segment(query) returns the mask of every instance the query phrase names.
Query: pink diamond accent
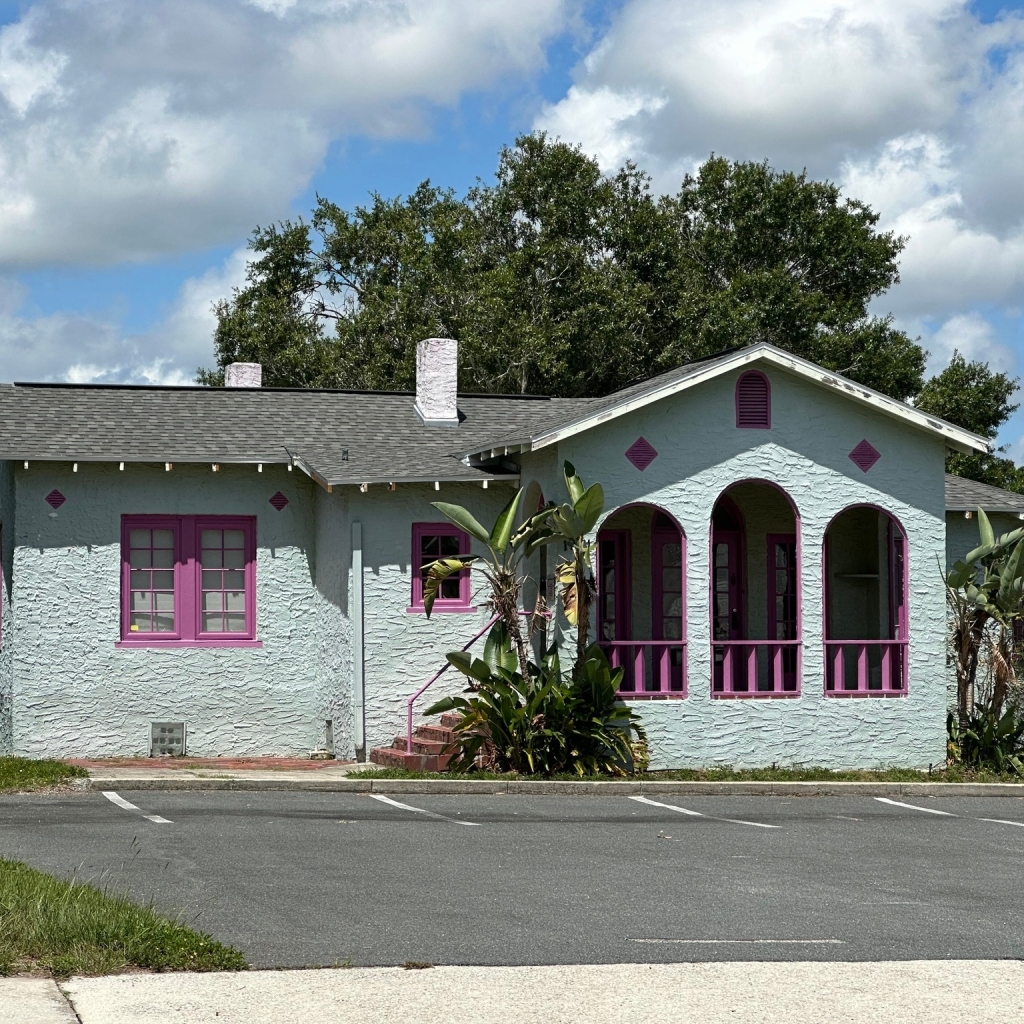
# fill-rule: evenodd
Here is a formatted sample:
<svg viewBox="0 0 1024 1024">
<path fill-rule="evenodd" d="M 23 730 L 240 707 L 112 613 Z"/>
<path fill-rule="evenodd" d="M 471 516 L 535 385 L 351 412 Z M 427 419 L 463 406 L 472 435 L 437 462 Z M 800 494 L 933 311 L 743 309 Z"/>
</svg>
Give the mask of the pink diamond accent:
<svg viewBox="0 0 1024 1024">
<path fill-rule="evenodd" d="M 54 489 L 46 495 L 44 500 L 55 510 L 62 506 L 67 500 L 65 496 L 58 489 Z"/>
<path fill-rule="evenodd" d="M 651 444 L 641 435 L 625 453 L 626 457 L 641 473 L 651 464 L 658 454 Z"/>
<path fill-rule="evenodd" d="M 881 457 L 880 453 L 864 438 L 849 454 L 849 458 L 864 472 L 868 472 Z"/>
<path fill-rule="evenodd" d="M 278 491 L 269 499 L 269 503 L 279 512 L 283 510 L 289 503 L 289 499 L 282 492 Z"/>
</svg>

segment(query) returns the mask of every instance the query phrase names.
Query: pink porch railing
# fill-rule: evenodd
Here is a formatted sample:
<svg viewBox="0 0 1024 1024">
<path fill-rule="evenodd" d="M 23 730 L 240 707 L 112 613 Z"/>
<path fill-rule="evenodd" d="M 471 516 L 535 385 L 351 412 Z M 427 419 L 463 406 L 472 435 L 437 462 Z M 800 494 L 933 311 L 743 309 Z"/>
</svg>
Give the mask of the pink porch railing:
<svg viewBox="0 0 1024 1024">
<path fill-rule="evenodd" d="M 882 640 L 825 641 L 826 663 L 825 693 L 829 696 L 904 695 L 907 691 L 907 641 Z"/>
<path fill-rule="evenodd" d="M 686 642 L 678 640 L 643 641 L 630 640 L 626 641 L 603 641 L 599 644 L 614 668 L 623 668 L 624 676 L 617 696 L 626 699 L 682 698 L 686 696 L 687 685 L 686 666 Z"/>
<path fill-rule="evenodd" d="M 802 642 L 798 640 L 731 640 L 714 642 L 712 646 L 713 664 L 712 697 L 797 696 L 800 691 L 800 667 Z"/>
</svg>

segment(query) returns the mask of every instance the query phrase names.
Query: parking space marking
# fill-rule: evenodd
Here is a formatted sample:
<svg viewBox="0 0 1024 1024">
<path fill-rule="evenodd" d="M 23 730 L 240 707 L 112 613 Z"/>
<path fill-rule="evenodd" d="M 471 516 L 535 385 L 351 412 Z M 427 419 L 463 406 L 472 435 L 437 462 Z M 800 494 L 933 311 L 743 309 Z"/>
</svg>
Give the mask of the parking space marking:
<svg viewBox="0 0 1024 1024">
<path fill-rule="evenodd" d="M 173 824 L 170 820 L 155 814 L 147 814 L 135 805 L 124 799 L 117 793 L 113 791 L 103 791 L 102 795 L 117 806 L 126 810 L 139 813 L 145 818 L 150 821 L 157 824 Z"/>
<path fill-rule="evenodd" d="M 399 802 L 383 795 L 377 794 L 368 794 L 371 798 L 381 802 L 403 810 L 420 814 L 434 819 L 441 820 L 457 824 L 477 827 L 479 823 L 462 820 L 446 816 L 420 808 Z"/>
<path fill-rule="evenodd" d="M 831 944 L 845 944 L 845 940 L 831 939 L 695 939 L 670 938 L 629 938 L 630 942 L 645 944 L 680 944 L 713 945 L 725 944 L 734 945 L 768 945 L 808 945 Z"/>
<path fill-rule="evenodd" d="M 738 819 L 721 818 L 710 816 L 685 808 L 651 800 L 642 796 L 631 796 L 629 799 L 649 805 L 672 810 L 685 815 L 696 817 L 704 817 L 709 819 L 769 829 L 781 828 L 781 826 L 755 822 Z"/>
<path fill-rule="evenodd" d="M 1020 827 L 1024 827 L 1024 822 L 1000 819 L 993 819 L 983 818 L 978 820 L 980 820 L 992 823 L 997 823 Z"/>
<path fill-rule="evenodd" d="M 935 815 L 959 817 L 953 813 L 931 808 L 922 807 L 882 797 L 875 797 L 874 799 L 879 802 L 890 805 L 914 810 Z"/>
</svg>

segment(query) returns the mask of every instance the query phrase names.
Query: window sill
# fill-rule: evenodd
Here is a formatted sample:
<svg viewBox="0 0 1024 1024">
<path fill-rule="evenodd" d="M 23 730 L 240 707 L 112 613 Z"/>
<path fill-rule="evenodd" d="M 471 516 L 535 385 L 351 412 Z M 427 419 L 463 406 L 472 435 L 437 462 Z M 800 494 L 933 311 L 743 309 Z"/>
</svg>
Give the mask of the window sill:
<svg viewBox="0 0 1024 1024">
<path fill-rule="evenodd" d="M 446 606 L 442 606 L 435 604 L 431 611 L 431 615 L 443 613 L 474 613 L 478 611 L 478 607 L 469 605 Z M 425 607 L 421 606 L 411 606 L 406 608 L 406 614 L 413 615 L 426 615 Z"/>
<path fill-rule="evenodd" d="M 686 699 L 687 694 L 683 692 L 657 693 L 637 694 L 631 691 L 627 692 L 617 692 L 615 695 L 616 699 L 624 701 L 678 700 Z"/>
<path fill-rule="evenodd" d="M 263 644 L 260 640 L 249 638 L 227 639 L 207 639 L 179 639 L 167 640 L 145 639 L 128 639 L 115 642 L 115 648 L 131 649 L 136 648 L 161 648 L 165 649 L 182 648 L 213 648 L 236 647 L 263 648 Z"/>
<path fill-rule="evenodd" d="M 845 699 L 850 698 L 905 698 L 909 695 L 907 691 L 843 691 L 839 692 L 826 690 L 823 695 L 827 698 Z"/>
<path fill-rule="evenodd" d="M 801 692 L 793 692 L 787 691 L 782 693 L 768 692 L 756 692 L 752 693 L 744 692 L 732 693 L 712 692 L 711 696 L 713 700 L 730 700 L 734 699 L 745 700 L 797 699 L 801 696 Z"/>
</svg>

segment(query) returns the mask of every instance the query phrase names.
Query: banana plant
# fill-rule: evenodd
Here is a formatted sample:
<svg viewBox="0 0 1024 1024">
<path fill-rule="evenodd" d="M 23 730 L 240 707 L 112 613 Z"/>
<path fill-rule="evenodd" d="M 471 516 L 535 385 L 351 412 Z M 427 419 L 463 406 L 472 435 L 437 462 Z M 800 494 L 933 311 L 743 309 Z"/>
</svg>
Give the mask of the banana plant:
<svg viewBox="0 0 1024 1024">
<path fill-rule="evenodd" d="M 562 540 L 568 549 L 556 566 L 556 577 L 560 587 L 560 596 L 565 619 L 577 629 L 577 664 L 584 662 L 589 643 L 590 610 L 595 592 L 593 577 L 593 564 L 594 543 L 590 538 L 604 507 L 604 493 L 600 483 L 594 483 L 587 489 L 571 463 L 566 461 L 563 467 L 564 478 L 570 501 L 550 509 L 546 521 L 556 540 Z"/>
<path fill-rule="evenodd" d="M 429 617 L 443 581 L 454 574 L 469 570 L 479 571 L 485 578 L 490 590 L 488 604 L 503 625 L 509 643 L 515 653 L 521 675 L 527 678 L 529 658 L 519 615 L 520 596 L 524 578 L 521 572 L 522 563 L 540 546 L 560 539 L 547 521 L 551 509 L 543 509 L 528 518 L 517 528 L 515 523 L 523 492 L 521 488 L 499 514 L 493 526 L 489 532 L 465 507 L 445 502 L 432 502 L 433 506 L 454 524 L 484 545 L 487 555 L 468 554 L 441 558 L 428 566 L 423 586 L 423 601 L 425 612 Z"/>
<path fill-rule="evenodd" d="M 1013 672 L 1011 652 L 1014 624 L 1024 617 L 1024 527 L 997 537 L 984 510 L 978 507 L 977 513 L 981 543 L 950 569 L 945 578 L 952 623 L 951 641 L 957 672 L 959 725 L 966 729 L 973 704 L 979 661 L 987 629 L 993 625 L 998 634 L 994 643 L 994 672 L 991 710 L 998 718 L 1006 697 L 1009 679 Z"/>
</svg>

